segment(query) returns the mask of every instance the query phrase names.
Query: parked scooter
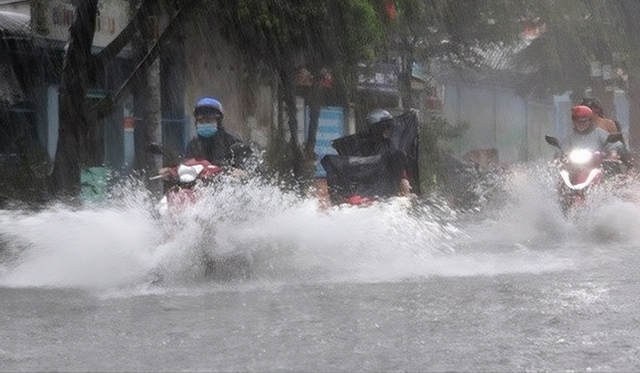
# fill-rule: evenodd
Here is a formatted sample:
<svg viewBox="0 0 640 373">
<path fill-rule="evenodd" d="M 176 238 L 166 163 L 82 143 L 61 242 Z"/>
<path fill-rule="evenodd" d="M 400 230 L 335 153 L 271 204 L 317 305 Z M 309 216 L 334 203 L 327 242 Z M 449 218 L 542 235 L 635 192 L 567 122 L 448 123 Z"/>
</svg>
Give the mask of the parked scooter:
<svg viewBox="0 0 640 373">
<path fill-rule="evenodd" d="M 559 142 L 555 137 L 549 136 L 545 136 L 546 143 L 558 148 L 561 152 L 561 156 L 556 162 L 558 171 L 561 179 L 558 188 L 561 206 L 565 213 L 571 209 L 585 204 L 588 192 L 604 181 L 608 175 L 613 175 L 621 173 L 621 161 L 610 157 L 609 154 L 588 149 L 573 149 L 567 153 L 563 152 Z M 612 143 L 622 140 L 622 134 L 616 133 L 610 135 L 607 142 Z"/>
</svg>

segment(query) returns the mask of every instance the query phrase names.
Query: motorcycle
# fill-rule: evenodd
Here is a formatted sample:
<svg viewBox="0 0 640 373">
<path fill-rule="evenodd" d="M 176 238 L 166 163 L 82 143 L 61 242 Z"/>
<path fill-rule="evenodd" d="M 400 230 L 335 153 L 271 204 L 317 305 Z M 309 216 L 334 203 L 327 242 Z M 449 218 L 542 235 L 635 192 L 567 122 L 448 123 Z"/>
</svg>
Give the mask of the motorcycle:
<svg viewBox="0 0 640 373">
<path fill-rule="evenodd" d="M 250 273 L 250 259 L 245 253 L 218 253 L 213 248 L 216 231 L 214 222 L 196 215 L 192 216 L 187 211 L 190 206 L 194 206 L 197 202 L 205 188 L 209 187 L 215 180 L 225 174 L 235 178 L 240 178 L 243 174 L 237 169 L 215 165 L 204 159 L 193 158 L 180 160 L 173 154 L 168 154 L 160 145 L 153 144 L 147 149 L 152 153 L 164 156 L 173 160 L 173 166 L 163 168 L 157 176 L 151 177 L 151 180 L 163 180 L 165 193 L 156 206 L 156 209 L 164 223 L 164 243 L 175 241 L 184 230 L 185 221 L 194 221 L 199 225 L 203 240 L 199 244 L 199 262 L 204 264 L 204 278 L 222 281 L 248 277 Z M 152 283 L 157 284 L 164 281 L 164 274 L 155 272 Z"/>
<path fill-rule="evenodd" d="M 168 213 L 180 213 L 187 205 L 196 203 L 198 191 L 203 187 L 211 184 L 212 181 L 221 174 L 225 174 L 237 179 L 242 179 L 247 175 L 244 170 L 227 165 L 228 166 L 215 165 L 205 159 L 196 158 L 184 159 L 172 152 L 168 151 L 160 145 L 154 143 L 147 146 L 147 151 L 153 154 L 162 156 L 170 162 L 173 166 L 162 168 L 157 176 L 151 177 L 150 180 L 162 180 L 166 183 L 164 188 L 165 192 L 157 207 L 158 211 L 162 216 Z M 231 150 L 234 155 L 242 156 L 242 152 L 246 152 L 241 143 L 231 147 Z"/>
<path fill-rule="evenodd" d="M 620 160 L 611 158 L 608 154 L 599 151 L 595 151 L 588 149 L 573 149 L 566 153 L 562 151 L 559 141 L 555 137 L 549 136 L 545 136 L 546 143 L 558 148 L 561 152 L 561 156 L 556 162 L 561 181 L 559 182 L 558 191 L 562 208 L 565 213 L 575 207 L 584 205 L 589 191 L 603 182 L 608 175 L 614 175 L 620 173 Z M 607 142 L 613 143 L 621 140 L 622 134 L 616 133 L 609 136 Z"/>
<path fill-rule="evenodd" d="M 173 216 L 182 212 L 185 207 L 196 202 L 198 189 L 207 184 L 217 175 L 223 172 L 223 168 L 212 164 L 206 160 L 202 159 L 186 159 L 176 166 L 164 168 L 161 174 L 151 178 L 151 180 L 163 179 L 168 183 L 163 197 L 156 208 L 162 217 L 168 215 Z"/>
</svg>

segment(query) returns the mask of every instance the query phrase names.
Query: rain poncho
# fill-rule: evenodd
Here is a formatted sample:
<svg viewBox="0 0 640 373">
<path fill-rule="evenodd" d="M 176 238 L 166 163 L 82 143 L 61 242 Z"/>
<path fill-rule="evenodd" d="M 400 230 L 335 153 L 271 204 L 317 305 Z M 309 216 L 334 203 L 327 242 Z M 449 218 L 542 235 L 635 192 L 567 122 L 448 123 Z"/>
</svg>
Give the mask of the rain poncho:
<svg viewBox="0 0 640 373">
<path fill-rule="evenodd" d="M 417 116 L 415 112 L 409 112 L 395 118 L 390 139 L 385 140 L 374 136 L 369 132 L 359 133 L 334 140 L 333 145 L 339 155 L 328 155 L 322 158 L 321 162 L 327 173 L 327 183 L 332 200 L 339 201 L 354 195 L 372 198 L 379 197 L 384 198 L 393 196 L 398 194 L 401 178 L 407 178 L 413 187 L 413 192 L 419 195 L 418 158 L 418 127 Z"/>
</svg>

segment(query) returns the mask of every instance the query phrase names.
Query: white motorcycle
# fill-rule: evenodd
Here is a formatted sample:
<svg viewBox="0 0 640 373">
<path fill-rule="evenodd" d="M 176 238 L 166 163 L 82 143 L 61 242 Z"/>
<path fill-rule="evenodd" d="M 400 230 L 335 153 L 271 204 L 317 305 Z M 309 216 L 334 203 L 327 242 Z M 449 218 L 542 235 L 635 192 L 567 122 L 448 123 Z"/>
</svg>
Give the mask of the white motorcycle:
<svg viewBox="0 0 640 373">
<path fill-rule="evenodd" d="M 558 191 L 562 208 L 566 212 L 572 208 L 585 204 L 588 191 L 605 181 L 605 175 L 620 173 L 620 168 L 621 162 L 619 159 L 611 158 L 609 154 L 589 149 L 579 148 L 570 151 L 566 153 L 561 151 L 561 157 L 556 163 L 558 171 L 561 181 L 558 186 Z M 545 136 L 545 139 L 548 144 L 561 149 L 559 141 L 555 137 Z M 620 141 L 622 134 L 611 134 L 607 141 L 611 143 Z"/>
</svg>

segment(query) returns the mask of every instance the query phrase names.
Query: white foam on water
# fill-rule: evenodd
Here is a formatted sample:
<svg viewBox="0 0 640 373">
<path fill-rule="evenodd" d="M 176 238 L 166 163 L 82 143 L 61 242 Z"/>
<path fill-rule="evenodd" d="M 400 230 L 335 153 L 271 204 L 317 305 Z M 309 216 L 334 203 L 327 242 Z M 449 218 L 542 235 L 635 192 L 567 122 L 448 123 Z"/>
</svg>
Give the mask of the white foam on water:
<svg viewBox="0 0 640 373">
<path fill-rule="evenodd" d="M 467 214 L 462 218 L 443 204 L 432 202 L 409 207 L 403 198 L 364 207 L 339 207 L 323 210 L 314 198 L 300 198 L 277 187 L 256 181 L 227 181 L 208 193 L 169 225 L 154 213 L 154 201 L 142 188 L 130 185 L 131 191 L 105 204 L 74 209 L 56 205 L 40 212 L 0 211 L 0 285 L 10 287 L 76 287 L 109 289 L 146 287 L 158 275 L 166 286 L 199 284 L 207 280 L 204 256 L 218 258 L 239 257 L 250 274 L 237 280 L 249 282 L 374 282 L 397 281 L 433 276 L 473 276 L 512 273 L 539 273 L 577 268 L 585 259 L 585 252 L 640 242 L 640 233 L 635 229 L 640 221 L 640 206 L 629 197 L 635 187 L 627 187 L 626 197 L 602 197 L 590 208 L 568 217 L 564 216 L 555 200 L 554 181 L 544 176 L 534 167 L 513 168 L 505 182 L 505 204 L 490 214 Z"/>
<path fill-rule="evenodd" d="M 24 247 L 18 259 L 7 264 L 0 281 L 5 286 L 45 286 L 62 287 L 66 286 L 95 287 L 113 286 L 131 281 L 137 278 L 141 271 L 148 269 L 152 262 L 156 231 L 152 222 L 135 210 L 128 209 L 122 210 L 102 208 L 75 211 L 60 207 L 35 214 L 23 214 L 3 213 L 0 231 L 10 240 L 15 240 Z"/>
</svg>

